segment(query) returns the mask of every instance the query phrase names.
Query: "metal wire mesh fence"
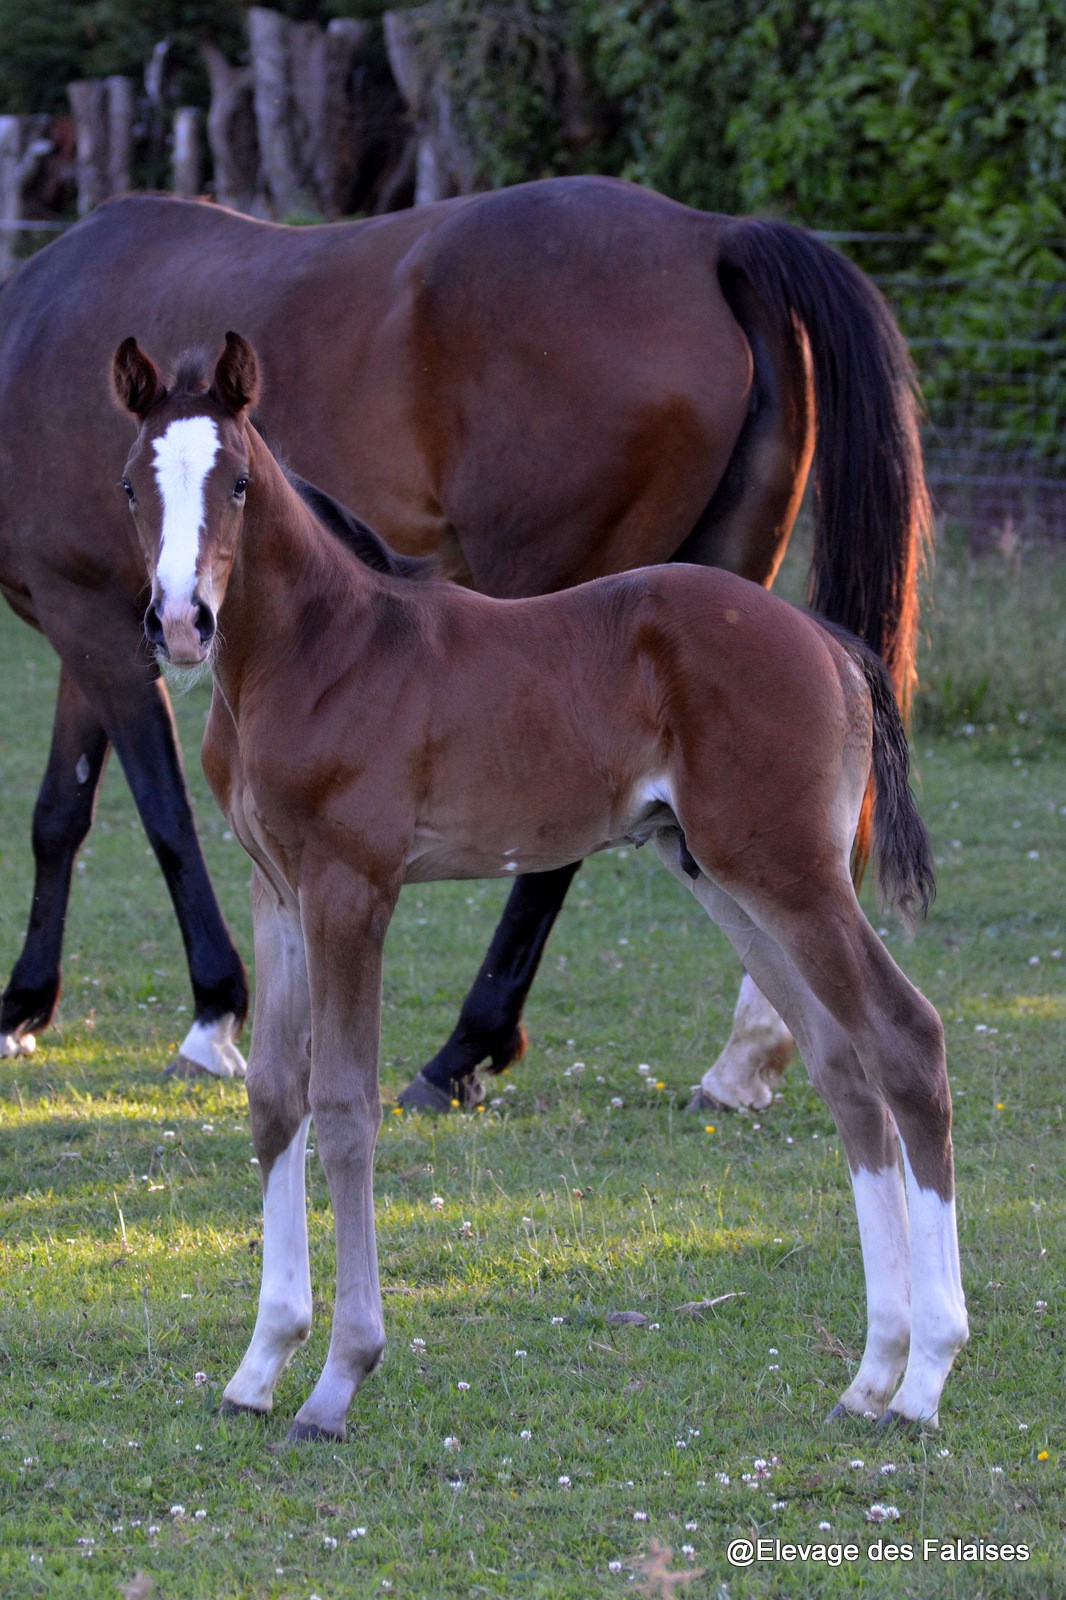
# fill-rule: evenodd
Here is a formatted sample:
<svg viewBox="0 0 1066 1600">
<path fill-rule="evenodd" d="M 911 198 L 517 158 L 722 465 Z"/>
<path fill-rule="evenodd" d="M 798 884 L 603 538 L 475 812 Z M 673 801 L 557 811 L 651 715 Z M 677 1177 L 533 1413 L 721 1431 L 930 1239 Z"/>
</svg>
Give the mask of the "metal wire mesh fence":
<svg viewBox="0 0 1066 1600">
<path fill-rule="evenodd" d="M 891 305 L 909 343 L 918 370 L 928 414 L 924 440 L 928 475 L 940 513 L 964 525 L 975 540 L 1066 539 L 1066 282 L 937 275 L 905 265 L 919 257 L 927 240 L 911 237 L 854 234 L 834 236 L 874 278 Z"/>
</svg>

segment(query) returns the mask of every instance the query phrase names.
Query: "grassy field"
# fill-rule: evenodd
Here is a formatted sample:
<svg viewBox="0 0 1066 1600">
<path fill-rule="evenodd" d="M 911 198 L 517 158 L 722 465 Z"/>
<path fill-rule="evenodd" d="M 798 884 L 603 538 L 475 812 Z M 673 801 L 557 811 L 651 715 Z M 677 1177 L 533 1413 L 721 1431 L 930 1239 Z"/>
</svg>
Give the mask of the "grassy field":
<svg viewBox="0 0 1066 1600">
<path fill-rule="evenodd" d="M 1013 556 L 989 567 L 949 561 L 933 618 L 916 754 L 922 804 L 936 843 L 941 889 L 928 925 L 908 947 L 893 928 L 889 946 L 945 1016 L 955 1097 L 961 1241 L 973 1336 L 945 1390 L 940 1433 L 919 1436 L 824 1420 L 854 1368 L 864 1335 L 861 1263 L 846 1167 L 829 1116 L 795 1067 L 778 1102 L 762 1116 L 691 1117 L 684 1103 L 726 1033 L 739 974 L 724 941 L 646 852 L 614 851 L 588 864 L 551 944 L 529 1014 L 529 1060 L 497 1082 L 484 1112 L 442 1120 L 386 1114 L 377 1161 L 377 1213 L 390 1351 L 354 1404 L 345 1446 L 288 1446 L 284 1432 L 325 1357 L 331 1299 L 331 1230 L 324 1180 L 311 1160 L 310 1223 L 318 1321 L 309 1346 L 282 1381 L 271 1420 L 219 1419 L 217 1401 L 251 1334 L 262 1225 L 243 1088 L 164 1081 L 160 1071 L 189 1021 L 177 928 L 120 775 L 111 771 L 75 884 L 61 1013 L 32 1060 L 0 1063 L 0 1350 L 0 1595 L 16 1597 L 485 1597 L 590 1600 L 636 1592 L 698 1597 L 1066 1595 L 1062 1325 L 1066 1015 L 1066 750 L 1062 675 L 1036 641 L 1062 654 L 1064 567 L 1046 563 L 1012 572 Z M 391 1096 L 444 1036 L 506 891 L 500 884 L 454 884 L 405 892 L 388 942 L 382 1088 Z M 28 820 L 46 752 L 55 669 L 48 647 L 4 611 L 0 627 L 0 972 L 7 973 L 21 942 L 30 890 Z M 206 797 L 194 754 L 207 703 L 202 689 L 178 704 L 209 863 L 243 950 L 249 951 L 246 862 Z M 732 1567 L 726 1550 L 736 1538 L 857 1544 L 840 1568 L 814 1556 Z M 944 1540 L 1024 1543 L 1029 1560 L 966 1559 Z M 614 1325 L 616 1311 L 642 1312 L 644 1324 Z"/>
</svg>

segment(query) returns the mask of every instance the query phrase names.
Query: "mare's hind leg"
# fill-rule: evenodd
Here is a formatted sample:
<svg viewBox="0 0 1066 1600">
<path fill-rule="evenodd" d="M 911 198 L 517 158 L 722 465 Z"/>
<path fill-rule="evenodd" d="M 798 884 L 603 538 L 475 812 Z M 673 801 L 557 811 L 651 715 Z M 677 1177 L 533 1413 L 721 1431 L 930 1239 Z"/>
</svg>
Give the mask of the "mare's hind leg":
<svg viewBox="0 0 1066 1600">
<path fill-rule="evenodd" d="M 305 1156 L 309 1123 L 308 1088 L 311 1037 L 310 1006 L 303 938 L 297 908 L 281 902 L 256 868 L 252 889 L 257 987 L 247 1085 L 252 1132 L 262 1177 L 264 1227 L 261 1289 L 256 1324 L 248 1350 L 223 1395 L 226 1409 L 266 1412 L 271 1409 L 274 1387 L 289 1359 L 310 1334 L 312 1312 L 305 1197 Z"/>
<path fill-rule="evenodd" d="M 940 1392 L 967 1331 L 956 1235 L 950 1098 L 939 1017 L 899 970 L 860 911 L 842 863 L 839 882 L 820 889 L 811 880 L 809 908 L 800 913 L 760 913 L 758 921 L 703 874 L 690 887 L 726 933 L 758 983 L 793 1028 L 816 1088 L 824 1096 L 840 1131 L 851 1170 L 867 1284 L 868 1338 L 860 1369 L 837 1409 L 875 1416 L 887 1410 L 908 1418 L 936 1421 Z M 662 857 L 684 883 L 676 837 L 661 842 Z M 897 1128 L 903 1144 L 910 1222 L 898 1162 Z M 891 1396 L 902 1371 L 903 1385 Z"/>
<path fill-rule="evenodd" d="M 753 1108 L 761 1110 L 771 1103 L 795 1048 L 795 1040 L 778 1013 L 763 994 L 749 974 L 744 973 L 729 1038 L 720 1055 L 704 1075 L 689 1104 L 689 1110 Z"/>
<path fill-rule="evenodd" d="M 32 838 L 35 867 L 33 902 L 25 942 L 0 1003 L 0 1057 L 29 1053 L 34 1049 L 33 1031 L 48 1025 L 60 995 L 62 943 L 73 868 L 80 847 L 92 824 L 97 793 L 109 746 L 103 726 L 65 667 L 61 668 L 50 755 L 34 812 Z"/>
<path fill-rule="evenodd" d="M 552 871 L 520 876 L 516 881 L 488 951 L 463 1006 L 456 1027 L 442 1049 L 399 1095 L 399 1103 L 409 1109 L 447 1111 L 455 1100 L 471 1104 L 481 1097 L 474 1070 L 487 1058 L 493 1071 L 500 1071 L 525 1053 L 525 1035 L 520 1018 L 546 943 L 579 863 Z"/>
</svg>

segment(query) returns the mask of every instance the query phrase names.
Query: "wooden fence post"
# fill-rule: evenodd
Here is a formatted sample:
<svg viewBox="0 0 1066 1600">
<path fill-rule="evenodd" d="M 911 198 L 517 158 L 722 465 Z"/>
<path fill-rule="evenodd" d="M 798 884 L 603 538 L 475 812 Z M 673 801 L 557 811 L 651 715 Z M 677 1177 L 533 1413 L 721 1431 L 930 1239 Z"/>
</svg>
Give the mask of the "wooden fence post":
<svg viewBox="0 0 1066 1600">
<path fill-rule="evenodd" d="M 132 129 L 134 114 L 133 83 L 129 78 L 115 76 L 106 80 L 82 80 L 68 85 L 68 94 L 76 124 L 77 142 L 76 165 L 78 214 L 83 217 L 104 199 L 132 186 Z"/>
<path fill-rule="evenodd" d="M 313 214 L 317 209 L 315 196 L 304 175 L 298 153 L 307 146 L 308 128 L 292 86 L 292 35 L 313 25 L 291 23 L 279 13 L 254 5 L 247 10 L 256 123 L 263 176 L 275 216 Z"/>
<path fill-rule="evenodd" d="M 196 107 L 180 107 L 175 111 L 173 119 L 172 172 L 172 185 L 174 193 L 185 198 L 195 198 L 201 193 L 203 181 L 202 140 L 202 112 Z"/>
<path fill-rule="evenodd" d="M 447 77 L 433 34 L 440 32 L 441 18 L 439 7 L 429 3 L 413 11 L 401 10 L 385 12 L 383 22 L 389 63 L 408 108 L 417 142 L 415 200 L 416 205 L 474 191 L 475 182 L 473 155 L 456 131 Z"/>
<path fill-rule="evenodd" d="M 254 215 L 265 215 L 267 209 L 261 186 L 259 153 L 253 97 L 251 68 L 232 66 L 216 46 L 205 42 L 200 45 L 200 54 L 209 78 L 211 97 L 206 126 L 214 173 L 214 194 L 217 202 L 229 208 Z"/>
<path fill-rule="evenodd" d="M 106 143 L 107 134 L 105 110 L 106 90 L 102 80 L 81 80 L 68 85 L 68 93 L 76 126 L 76 171 L 78 216 L 86 216 L 105 197 Z"/>
<path fill-rule="evenodd" d="M 107 193 L 111 195 L 125 192 L 133 186 L 133 125 L 135 118 L 135 97 L 133 80 L 127 76 L 113 75 L 105 80 L 107 111 Z"/>
</svg>

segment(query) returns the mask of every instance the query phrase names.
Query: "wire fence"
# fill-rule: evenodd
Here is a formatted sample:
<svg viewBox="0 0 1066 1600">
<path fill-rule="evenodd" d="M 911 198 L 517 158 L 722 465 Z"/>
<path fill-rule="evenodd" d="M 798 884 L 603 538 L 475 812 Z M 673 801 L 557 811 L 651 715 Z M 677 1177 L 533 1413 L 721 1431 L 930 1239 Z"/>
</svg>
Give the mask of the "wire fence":
<svg viewBox="0 0 1066 1600">
<path fill-rule="evenodd" d="M 920 378 L 927 411 L 924 444 L 928 476 L 940 514 L 963 525 L 976 542 L 1066 538 L 1066 282 L 933 274 L 908 266 L 930 241 L 920 236 L 849 234 L 833 236 L 877 282 L 892 308 L 909 343 Z"/>
</svg>

